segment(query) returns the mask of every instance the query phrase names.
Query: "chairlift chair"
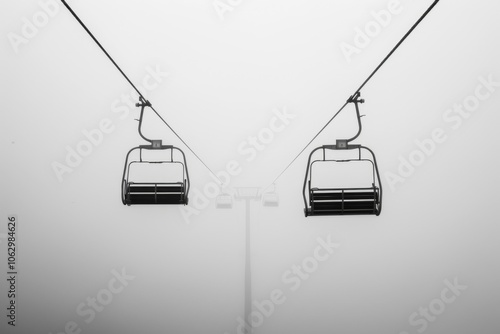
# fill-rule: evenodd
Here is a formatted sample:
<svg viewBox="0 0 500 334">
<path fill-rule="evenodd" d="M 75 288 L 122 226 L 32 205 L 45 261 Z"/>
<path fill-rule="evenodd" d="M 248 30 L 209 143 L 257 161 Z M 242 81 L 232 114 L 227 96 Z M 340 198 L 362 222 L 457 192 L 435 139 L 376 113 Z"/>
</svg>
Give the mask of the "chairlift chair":
<svg viewBox="0 0 500 334">
<path fill-rule="evenodd" d="M 151 140 L 145 137 L 142 133 L 142 124 L 145 108 L 152 106 L 149 102 L 141 98 L 141 102 L 136 105 L 142 108 L 139 121 L 139 133 L 141 137 L 150 143 L 150 145 L 142 145 L 132 148 L 128 153 L 126 157 L 122 181 L 122 201 L 124 205 L 187 205 L 190 185 L 186 159 L 183 151 L 180 149 L 171 145 L 163 145 L 161 140 Z M 173 175 L 164 175 L 174 173 L 169 173 L 170 169 L 163 171 L 162 177 L 154 176 L 162 179 L 155 181 L 138 179 L 135 173 L 134 167 L 140 166 L 151 171 L 153 166 L 164 166 L 175 167 L 178 172 Z M 144 151 L 167 152 L 166 157 L 161 159 L 148 159 L 144 157 Z M 133 153 L 137 154 L 134 158 Z"/>
<path fill-rule="evenodd" d="M 279 195 L 276 193 L 264 193 L 262 197 L 262 202 L 263 206 L 268 207 L 278 207 L 279 205 Z"/>
<path fill-rule="evenodd" d="M 261 189 L 257 187 L 237 187 L 236 190 L 235 195 L 235 199 L 240 200 L 257 200 L 261 199 L 261 192 L 260 194 Z"/>
<path fill-rule="evenodd" d="M 219 209 L 232 209 L 233 207 L 233 197 L 232 195 L 225 192 L 222 192 L 217 196 L 216 201 L 216 208 Z"/>
<path fill-rule="evenodd" d="M 358 103 L 364 103 L 358 92 L 347 101 L 350 103 L 354 103 L 356 108 L 359 130 L 356 136 L 350 139 L 344 140 L 337 140 L 336 145 L 326 145 L 319 147 L 312 151 L 309 157 L 303 188 L 303 196 L 305 208 L 305 216 L 328 216 L 351 215 L 380 215 L 382 208 L 382 187 L 375 155 L 373 151 L 367 147 L 360 145 L 349 144 L 349 142 L 355 139 L 360 135 L 362 129 Z M 338 187 L 332 186 L 314 186 L 312 182 L 314 178 L 314 166 L 320 164 L 325 164 L 333 166 L 339 164 L 353 164 L 355 163 L 363 163 L 368 164 L 371 168 L 369 177 L 371 184 L 364 186 L 349 187 L 343 186 Z M 327 157 L 327 152 L 332 151 L 336 153 L 352 151 L 357 151 L 357 156 L 354 158 L 333 158 Z M 322 157 L 318 159 L 313 157 L 319 152 L 322 152 Z"/>
<path fill-rule="evenodd" d="M 271 191 L 265 192 L 262 195 L 262 205 L 266 207 L 278 207 L 279 205 L 279 196 L 277 192 L 276 191 L 276 187 L 273 183 L 273 188 Z"/>
</svg>

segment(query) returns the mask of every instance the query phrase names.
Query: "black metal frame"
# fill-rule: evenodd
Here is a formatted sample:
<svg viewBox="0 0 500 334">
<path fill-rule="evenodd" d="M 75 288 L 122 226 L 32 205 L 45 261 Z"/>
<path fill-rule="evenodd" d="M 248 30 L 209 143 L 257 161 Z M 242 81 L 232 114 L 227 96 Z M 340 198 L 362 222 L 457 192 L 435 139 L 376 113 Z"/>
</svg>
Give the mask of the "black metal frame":
<svg viewBox="0 0 500 334">
<path fill-rule="evenodd" d="M 142 126 L 145 108 L 152 107 L 150 103 L 141 97 L 141 102 L 135 105 L 141 108 L 138 130 L 141 137 L 150 143 L 150 145 L 142 145 L 132 148 L 127 154 L 124 167 L 121 192 L 122 196 L 122 204 L 127 205 L 187 205 L 190 186 L 189 176 L 186 159 L 184 152 L 180 149 L 171 145 L 163 145 L 161 140 L 151 140 L 145 137 L 142 132 Z M 143 163 L 148 164 L 152 163 L 159 164 L 178 164 L 182 165 L 183 175 L 181 182 L 135 183 L 130 181 L 130 166 L 138 163 Z M 142 154 L 143 150 L 161 151 L 170 150 L 170 160 L 144 160 Z M 139 160 L 130 161 L 130 154 L 139 149 Z M 182 161 L 174 160 L 174 150 L 182 154 Z"/>
<path fill-rule="evenodd" d="M 279 205 L 279 196 L 276 189 L 276 184 L 271 185 L 273 186 L 271 191 L 265 191 L 272 186 L 265 188 L 263 193 L 262 194 L 262 205 L 266 207 L 278 207 Z"/>
<path fill-rule="evenodd" d="M 355 107 L 358 124 L 358 131 L 355 136 L 349 139 L 341 140 L 337 140 L 336 145 L 324 145 L 313 150 L 309 156 L 303 187 L 304 212 L 306 217 L 311 216 L 344 215 L 380 215 L 382 208 L 382 185 L 375 155 L 373 151 L 367 147 L 360 145 L 352 145 L 348 143 L 359 137 L 361 133 L 362 129 L 361 117 L 359 109 L 359 104 L 364 102 L 360 97 L 360 93 L 357 93 L 349 98 L 348 103 L 354 103 Z M 372 165 L 373 169 L 372 187 L 368 188 L 311 188 L 312 170 L 314 163 L 321 162 L 348 163 L 355 161 L 369 161 Z M 326 150 L 341 151 L 358 150 L 358 159 L 343 159 L 345 160 L 326 159 Z M 323 150 L 323 159 L 312 161 L 313 155 L 320 150 Z M 371 158 L 364 158 L 362 152 L 369 151 Z"/>
<path fill-rule="evenodd" d="M 310 153 L 303 188 L 303 196 L 305 208 L 305 216 L 346 215 L 380 215 L 382 208 L 382 187 L 376 158 L 372 150 L 366 147 L 359 145 L 350 145 L 346 148 L 339 148 L 335 145 L 326 145 L 317 148 Z M 371 163 L 373 172 L 372 187 L 368 188 L 311 188 L 312 170 L 313 165 L 318 162 L 347 163 L 355 161 L 367 161 Z M 359 150 L 358 159 L 337 160 L 333 159 L 326 159 L 326 150 Z M 323 151 L 323 159 L 312 161 L 313 154 L 321 150 Z M 371 154 L 371 159 L 361 157 L 363 149 Z"/>
</svg>

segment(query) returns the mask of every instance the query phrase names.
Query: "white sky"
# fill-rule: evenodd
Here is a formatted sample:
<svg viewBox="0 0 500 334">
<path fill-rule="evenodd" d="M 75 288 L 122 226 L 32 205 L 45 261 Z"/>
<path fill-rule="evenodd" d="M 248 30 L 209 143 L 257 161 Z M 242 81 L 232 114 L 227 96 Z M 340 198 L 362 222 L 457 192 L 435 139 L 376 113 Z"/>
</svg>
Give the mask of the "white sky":
<svg viewBox="0 0 500 334">
<path fill-rule="evenodd" d="M 448 110 L 471 99 L 485 78 L 500 83 L 500 39 L 499 1 L 442 1 L 363 90 L 363 131 L 358 141 L 376 151 L 384 187 L 384 211 L 381 217 L 304 218 L 301 192 L 308 152 L 356 130 L 350 108 L 331 125 L 278 181 L 279 208 L 263 208 L 259 201 L 252 203 L 253 299 L 268 299 L 273 289 L 285 290 L 287 298 L 255 333 L 416 333 L 420 327 L 409 324 L 408 317 L 440 296 L 444 280 L 456 277 L 470 288 L 427 328 L 427 333 L 483 333 L 499 331 L 497 273 L 499 231 L 496 214 L 499 161 L 497 157 L 500 87 L 479 90 L 488 95 L 470 115 L 459 118 Z M 22 267 L 20 326 L 41 333 L 60 332 L 68 321 L 76 321 L 84 332 L 159 333 L 236 333 L 237 318 L 243 315 L 244 203 L 236 202 L 233 211 L 216 210 L 212 199 L 207 209 L 199 209 L 195 194 L 213 181 L 204 166 L 160 123 L 151 118 L 147 123 L 147 132 L 186 151 L 193 189 L 191 207 L 201 212 L 186 219 L 177 207 L 123 207 L 120 200 L 120 183 L 126 151 L 142 142 L 136 131 L 138 109 L 123 108 L 122 95 L 130 95 L 131 88 L 59 1 L 36 1 L 3 1 L 0 6 L 2 119 L 0 127 L 1 176 L 4 191 L 0 195 L 0 221 L 12 214 L 20 215 L 20 263 Z M 432 2 L 400 0 L 400 11 L 349 63 L 341 50 L 342 43 L 354 44 L 356 28 L 363 30 L 390 1 L 244 0 L 221 18 L 210 0 L 170 1 L 84 1 L 68 2 L 135 83 L 140 86 L 151 69 L 161 69 L 160 84 L 147 96 L 158 111 L 215 172 L 223 171 L 230 160 L 239 162 L 242 173 L 232 178 L 228 191 L 237 186 L 268 186 L 362 82 Z M 112 270 L 124 268 L 137 278 L 89 325 L 75 311 L 78 304 L 107 286 Z M 282 280 L 283 273 L 312 254 L 318 239 L 331 235 L 342 247 L 293 293 Z M 60 183 L 52 166 L 54 162 L 65 163 L 68 147 L 75 149 L 86 138 L 82 131 L 94 131 L 105 118 L 111 121 L 112 130 L 71 173 L 64 174 Z M 408 159 L 437 128 L 447 137 L 409 178 L 391 188 L 387 173 L 397 173 L 401 157 Z M 256 157 L 239 152 L 237 147 L 250 148 L 248 138 L 267 128 L 278 110 L 295 116 Z M 41 26 L 29 37 L 24 26 L 37 20 Z M 55 13 L 43 14 L 40 3 L 56 4 Z M 13 34 L 26 40 L 13 47 Z M 5 248 L 1 245 L 0 266 L 5 263 Z"/>
</svg>

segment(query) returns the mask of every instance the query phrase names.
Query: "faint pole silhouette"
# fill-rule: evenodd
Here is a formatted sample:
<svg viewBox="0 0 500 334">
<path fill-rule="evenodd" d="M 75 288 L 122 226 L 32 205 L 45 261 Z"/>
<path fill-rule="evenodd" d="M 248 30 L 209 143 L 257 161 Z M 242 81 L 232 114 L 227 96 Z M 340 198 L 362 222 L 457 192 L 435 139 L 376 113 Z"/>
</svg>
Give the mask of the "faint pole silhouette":
<svg viewBox="0 0 500 334">
<path fill-rule="evenodd" d="M 250 204 L 252 200 L 257 201 L 261 199 L 260 188 L 252 187 L 241 187 L 236 189 L 236 200 L 245 200 L 245 223 L 246 225 L 245 240 L 245 293 L 244 308 L 245 320 L 249 325 L 245 331 L 245 334 L 252 334 L 253 330 L 251 322 L 249 319 L 252 312 L 252 283 L 251 260 L 251 232 L 250 225 L 251 217 L 250 212 L 251 206 Z"/>
<path fill-rule="evenodd" d="M 244 334 L 252 334 L 253 330 L 250 318 L 252 311 L 252 282 L 251 259 L 251 201 L 262 201 L 262 205 L 265 207 L 277 207 L 279 204 L 279 198 L 274 184 L 272 191 L 265 191 L 270 187 L 263 189 L 256 187 L 239 187 L 234 190 L 236 191 L 222 191 L 216 200 L 216 209 L 233 209 L 233 193 L 236 200 L 245 201 L 245 280 L 244 284 L 245 288 L 244 293 L 244 321 L 249 325 L 245 327 Z"/>
</svg>

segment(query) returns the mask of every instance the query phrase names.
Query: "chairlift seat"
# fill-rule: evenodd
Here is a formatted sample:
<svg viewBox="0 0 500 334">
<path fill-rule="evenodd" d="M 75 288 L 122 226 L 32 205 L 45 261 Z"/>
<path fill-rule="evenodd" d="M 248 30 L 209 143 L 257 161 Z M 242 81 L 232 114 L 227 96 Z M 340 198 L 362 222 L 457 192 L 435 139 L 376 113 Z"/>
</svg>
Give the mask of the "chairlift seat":
<svg viewBox="0 0 500 334">
<path fill-rule="evenodd" d="M 374 187 L 375 188 L 357 189 L 328 189 L 312 188 L 310 191 L 310 208 L 306 208 L 306 216 L 337 215 L 378 215 L 380 206 L 379 197 L 379 189 Z"/>
</svg>

